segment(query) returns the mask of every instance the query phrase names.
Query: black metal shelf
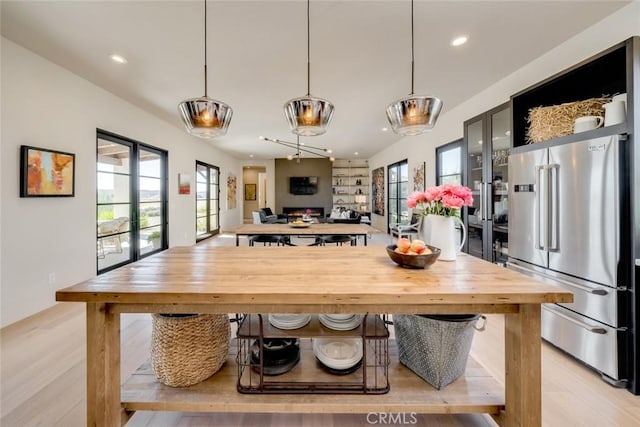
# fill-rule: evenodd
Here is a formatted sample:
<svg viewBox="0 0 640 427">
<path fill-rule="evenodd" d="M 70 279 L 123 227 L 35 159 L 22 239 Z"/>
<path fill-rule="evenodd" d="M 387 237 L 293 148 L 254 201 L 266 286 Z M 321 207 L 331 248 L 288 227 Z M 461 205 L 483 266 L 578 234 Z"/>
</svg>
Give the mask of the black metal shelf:
<svg viewBox="0 0 640 427">
<path fill-rule="evenodd" d="M 327 328 L 320 323 L 318 316 L 314 314 L 308 324 L 298 329 L 290 330 L 279 329 L 272 326 L 267 319 L 267 315 L 259 314 L 247 314 L 242 316 L 240 325 L 237 332 L 237 363 L 238 369 L 237 390 L 242 393 L 253 394 L 294 394 L 298 393 L 311 394 L 383 394 L 388 392 L 390 388 L 388 379 L 389 351 L 388 343 L 389 337 L 386 315 L 364 315 L 360 326 L 349 331 L 338 331 Z M 362 338 L 363 356 L 359 366 L 354 367 L 353 372 L 343 375 L 336 375 L 322 366 L 313 354 L 312 339 L 328 337 L 350 338 Z M 269 338 L 296 338 L 300 347 L 300 359 L 294 367 L 281 375 L 266 376 L 262 351 L 259 354 L 259 361 L 252 360 L 252 346 L 256 341 L 259 345 Z"/>
</svg>

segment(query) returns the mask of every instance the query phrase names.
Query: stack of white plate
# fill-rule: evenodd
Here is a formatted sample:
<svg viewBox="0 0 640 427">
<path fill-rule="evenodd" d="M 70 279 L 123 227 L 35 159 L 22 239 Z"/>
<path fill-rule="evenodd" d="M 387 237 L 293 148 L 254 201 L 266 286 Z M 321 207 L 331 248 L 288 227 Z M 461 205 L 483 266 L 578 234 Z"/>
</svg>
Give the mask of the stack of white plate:
<svg viewBox="0 0 640 427">
<path fill-rule="evenodd" d="M 350 314 L 319 314 L 319 320 L 322 324 L 328 328 L 335 330 L 343 331 L 355 329 L 357 327 L 361 324 L 362 318 L 360 315 Z"/>
<path fill-rule="evenodd" d="M 348 373 L 353 368 L 360 364 L 363 356 L 362 338 L 346 338 L 328 337 L 326 338 L 313 338 L 313 352 L 317 359 L 325 366 L 337 372 L 334 373 Z"/>
<path fill-rule="evenodd" d="M 307 324 L 311 319 L 311 314 L 269 314 L 269 321 L 271 325 L 279 329 L 284 329 L 288 330 L 301 328 Z"/>
</svg>

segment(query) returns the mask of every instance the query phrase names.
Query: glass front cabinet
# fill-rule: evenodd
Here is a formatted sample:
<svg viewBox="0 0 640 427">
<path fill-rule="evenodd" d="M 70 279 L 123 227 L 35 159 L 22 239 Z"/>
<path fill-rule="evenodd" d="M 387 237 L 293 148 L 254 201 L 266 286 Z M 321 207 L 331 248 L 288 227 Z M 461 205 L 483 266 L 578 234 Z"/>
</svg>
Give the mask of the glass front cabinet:
<svg viewBox="0 0 640 427">
<path fill-rule="evenodd" d="M 463 168 L 467 171 L 464 175 L 465 185 L 472 189 L 474 200 L 473 205 L 463 211 L 463 220 L 467 228 L 468 236 L 463 250 L 471 255 L 496 263 L 506 263 L 508 256 L 508 157 L 511 146 L 510 115 L 509 102 L 464 122 L 464 144 L 465 152 Z"/>
</svg>

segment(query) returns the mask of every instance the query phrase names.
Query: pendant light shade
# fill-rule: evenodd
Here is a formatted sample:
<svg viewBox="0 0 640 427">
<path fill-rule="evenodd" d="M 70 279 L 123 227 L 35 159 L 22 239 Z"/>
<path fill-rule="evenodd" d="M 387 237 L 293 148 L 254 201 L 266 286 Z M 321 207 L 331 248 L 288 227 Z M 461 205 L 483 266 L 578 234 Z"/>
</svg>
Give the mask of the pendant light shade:
<svg viewBox="0 0 640 427">
<path fill-rule="evenodd" d="M 324 99 L 310 96 L 306 96 L 292 99 L 287 102 L 284 107 L 286 117 L 288 121 L 291 131 L 295 134 L 302 136 L 314 136 L 324 134 L 329 123 L 333 115 L 334 107 L 330 102 Z"/>
<path fill-rule="evenodd" d="M 443 103 L 438 97 L 414 95 L 414 4 L 412 0 L 411 5 L 411 92 L 409 96 L 398 100 L 389 105 L 386 110 L 386 114 L 389 122 L 394 132 L 404 136 L 413 136 L 421 134 L 432 129 L 436 122 L 442 108 Z"/>
<path fill-rule="evenodd" d="M 284 112 L 292 132 L 297 135 L 302 136 L 317 136 L 325 133 L 326 129 L 332 118 L 334 110 L 333 104 L 327 100 L 310 95 L 310 23 L 309 0 L 307 0 L 307 92 L 306 96 L 290 99 L 284 106 Z"/>
<path fill-rule="evenodd" d="M 179 104 L 178 110 L 188 133 L 197 137 L 208 139 L 226 134 L 232 117 L 233 111 L 229 105 L 211 98 L 207 97 L 207 2 L 205 0 L 204 11 L 205 25 L 204 78 L 205 88 L 203 97 L 188 99 Z"/>
<path fill-rule="evenodd" d="M 202 97 L 185 100 L 181 103 L 178 108 L 185 126 L 188 133 L 201 138 L 212 138 L 226 134 L 232 117 L 232 109 L 226 104 L 208 97 Z"/>
<path fill-rule="evenodd" d="M 387 117 L 392 127 L 393 131 L 404 136 L 413 136 L 421 134 L 433 128 L 435 124 L 442 107 L 442 102 L 439 98 L 427 96 L 410 95 L 389 105 L 386 111 Z"/>
</svg>

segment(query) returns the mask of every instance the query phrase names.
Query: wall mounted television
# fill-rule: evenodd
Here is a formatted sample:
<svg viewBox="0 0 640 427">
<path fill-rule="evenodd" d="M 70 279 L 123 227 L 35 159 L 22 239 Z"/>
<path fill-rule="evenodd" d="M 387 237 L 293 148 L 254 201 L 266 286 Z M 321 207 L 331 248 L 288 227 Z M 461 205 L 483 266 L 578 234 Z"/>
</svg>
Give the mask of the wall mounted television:
<svg viewBox="0 0 640 427">
<path fill-rule="evenodd" d="M 318 189 L 318 177 L 313 176 L 311 177 L 290 177 L 290 186 L 289 190 L 291 194 L 298 195 L 311 195 L 317 193 Z"/>
</svg>

